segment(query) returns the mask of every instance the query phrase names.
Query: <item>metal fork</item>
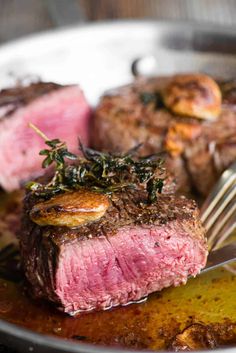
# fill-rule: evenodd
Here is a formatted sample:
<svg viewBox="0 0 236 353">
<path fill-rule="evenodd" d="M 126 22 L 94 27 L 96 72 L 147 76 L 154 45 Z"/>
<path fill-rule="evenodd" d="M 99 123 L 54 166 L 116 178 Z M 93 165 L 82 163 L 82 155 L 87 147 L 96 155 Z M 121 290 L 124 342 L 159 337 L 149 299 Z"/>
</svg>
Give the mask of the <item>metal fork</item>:
<svg viewBox="0 0 236 353">
<path fill-rule="evenodd" d="M 201 219 L 204 226 L 207 232 L 207 236 L 210 249 L 216 249 L 226 240 L 236 227 L 236 161 L 228 169 L 224 171 L 218 182 L 217 182 L 209 196 L 208 196 L 201 209 Z"/>
</svg>

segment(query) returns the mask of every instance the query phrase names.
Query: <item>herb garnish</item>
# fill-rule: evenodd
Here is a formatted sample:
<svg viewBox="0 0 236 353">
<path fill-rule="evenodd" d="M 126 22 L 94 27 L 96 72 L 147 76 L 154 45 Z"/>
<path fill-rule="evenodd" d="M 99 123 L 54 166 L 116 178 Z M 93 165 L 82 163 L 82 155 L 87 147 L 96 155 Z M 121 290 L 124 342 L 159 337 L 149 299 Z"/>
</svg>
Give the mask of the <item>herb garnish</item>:
<svg viewBox="0 0 236 353">
<path fill-rule="evenodd" d="M 148 196 L 148 202 L 151 203 L 155 201 L 157 192 L 161 192 L 163 186 L 164 170 L 162 167 L 163 162 L 159 155 L 153 155 L 145 157 L 136 157 L 135 155 L 140 145 L 131 150 L 127 154 L 117 155 L 109 153 L 99 152 L 89 148 L 84 147 L 80 141 L 79 146 L 82 153 L 82 157 L 71 153 L 67 149 L 66 144 L 58 139 L 50 140 L 38 129 L 34 125 L 29 124 L 39 135 L 45 139 L 45 143 L 51 148 L 40 151 L 40 155 L 46 156 L 42 164 L 43 169 L 54 163 L 55 167 L 55 173 L 52 179 L 46 185 L 36 182 L 29 182 L 26 187 L 35 192 L 35 194 L 44 198 L 49 198 L 58 193 L 79 189 L 85 187 L 98 192 L 110 194 L 124 189 L 141 187 L 146 189 Z M 77 164 L 68 164 L 64 159 L 77 160 Z"/>
<path fill-rule="evenodd" d="M 152 103 L 153 104 L 155 109 L 164 107 L 163 100 L 161 95 L 160 92 L 147 92 L 143 91 L 145 92 L 141 92 L 139 96 L 140 100 L 142 103 L 142 104 L 146 106 L 147 105 Z"/>
</svg>

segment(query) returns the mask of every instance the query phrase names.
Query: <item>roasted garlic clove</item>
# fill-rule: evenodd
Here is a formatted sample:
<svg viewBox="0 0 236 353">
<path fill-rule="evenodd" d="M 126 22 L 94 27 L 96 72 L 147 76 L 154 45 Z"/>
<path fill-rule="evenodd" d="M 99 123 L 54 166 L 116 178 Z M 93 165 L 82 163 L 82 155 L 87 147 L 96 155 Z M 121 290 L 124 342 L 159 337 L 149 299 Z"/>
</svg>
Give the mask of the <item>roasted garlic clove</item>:
<svg viewBox="0 0 236 353">
<path fill-rule="evenodd" d="M 206 75 L 200 74 L 183 74 L 174 76 L 173 78 L 167 86 L 163 93 L 163 97 L 166 107 L 176 114 L 203 119 L 207 119 L 212 120 L 217 118 L 221 111 L 222 98 L 220 89 L 218 85 L 213 79 Z"/>
<path fill-rule="evenodd" d="M 201 133 L 202 131 L 202 126 L 199 124 L 176 122 L 169 127 L 169 128 L 166 135 L 165 142 L 165 148 L 171 155 L 175 157 L 180 155 L 184 152 L 186 142 L 195 140 Z"/>
<path fill-rule="evenodd" d="M 100 219 L 105 213 L 109 206 L 109 199 L 106 195 L 86 190 L 81 190 L 65 193 L 54 197 L 47 201 L 41 202 L 34 205 L 30 213 L 31 220 L 39 225 L 43 226 L 47 225 L 58 226 L 77 227 L 86 223 Z"/>
</svg>

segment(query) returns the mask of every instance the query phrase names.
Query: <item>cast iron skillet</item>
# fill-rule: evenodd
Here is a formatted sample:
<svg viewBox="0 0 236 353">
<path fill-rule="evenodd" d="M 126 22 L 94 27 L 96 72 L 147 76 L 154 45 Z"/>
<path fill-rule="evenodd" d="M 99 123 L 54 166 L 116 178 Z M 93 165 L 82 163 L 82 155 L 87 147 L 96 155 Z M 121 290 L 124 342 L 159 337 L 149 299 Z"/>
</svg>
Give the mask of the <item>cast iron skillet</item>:
<svg viewBox="0 0 236 353">
<path fill-rule="evenodd" d="M 0 83 L 3 88 L 12 82 L 9 72 L 18 77 L 23 78 L 27 75 L 38 75 L 44 79 L 65 83 L 79 82 L 83 88 L 91 104 L 96 104 L 99 96 L 104 90 L 130 81 L 132 77 L 130 67 L 133 60 L 151 53 L 158 57 L 158 66 L 155 73 L 162 74 L 169 74 L 182 71 L 201 71 L 230 78 L 236 76 L 236 37 L 234 29 L 199 24 L 173 23 L 149 21 L 120 21 L 116 22 L 79 26 L 34 36 L 5 45 L 0 50 Z M 108 352 L 128 352 L 128 350 L 114 349 L 69 341 L 38 334 L 0 320 L 0 337 L 7 345 L 23 352 L 65 352 L 97 353 Z M 235 348 L 226 348 L 217 351 L 221 353 L 235 352 Z"/>
</svg>

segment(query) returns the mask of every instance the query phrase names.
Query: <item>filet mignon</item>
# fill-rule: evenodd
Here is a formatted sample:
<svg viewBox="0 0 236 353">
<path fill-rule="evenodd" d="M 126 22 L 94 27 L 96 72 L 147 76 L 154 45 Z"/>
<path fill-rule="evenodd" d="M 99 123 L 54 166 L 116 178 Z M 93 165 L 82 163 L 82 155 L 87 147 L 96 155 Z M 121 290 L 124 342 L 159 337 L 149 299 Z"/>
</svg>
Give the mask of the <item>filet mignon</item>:
<svg viewBox="0 0 236 353">
<path fill-rule="evenodd" d="M 167 167 L 176 175 L 179 192 L 186 192 L 193 188 L 202 194 L 206 195 L 224 169 L 228 167 L 236 158 L 236 100 L 235 96 L 236 84 L 222 82 L 218 84 L 207 76 L 198 74 L 190 74 L 164 78 L 139 79 L 130 85 L 114 90 L 102 97 L 95 113 L 92 125 L 92 143 L 94 148 L 101 150 L 114 152 L 127 150 L 139 143 L 144 143 L 141 151 L 143 155 L 164 150 L 168 152 Z"/>
<path fill-rule="evenodd" d="M 20 235 L 21 255 L 24 269 L 35 296 L 49 300 L 66 313 L 73 315 L 81 311 L 100 310 L 137 301 L 151 293 L 172 285 L 177 286 L 186 282 L 189 275 L 195 276 L 205 266 L 207 255 L 207 247 L 204 233 L 195 202 L 182 197 L 178 198 L 171 195 L 160 195 L 157 202 L 150 204 L 146 204 L 146 196 L 142 190 L 126 191 L 115 193 L 111 196 L 109 207 L 101 219 L 80 226 L 74 229 L 65 227 L 51 226 L 41 226 L 32 222 L 29 214 L 37 201 L 32 193 L 27 194 L 25 201 L 25 211 L 22 229 Z"/>
<path fill-rule="evenodd" d="M 6 191 L 10 191 L 19 188 L 22 183 L 30 178 L 37 176 L 41 173 L 42 156 L 37 155 L 44 145 L 44 141 L 33 131 L 28 126 L 29 122 L 33 123 L 40 129 L 50 138 L 56 135 L 62 140 L 67 140 L 69 148 L 73 151 L 77 150 L 79 135 L 84 144 L 88 144 L 88 129 L 90 113 L 90 108 L 80 88 L 76 85 L 64 86 L 52 83 L 38 82 L 25 87 L 21 86 L 0 91 L 0 184 Z"/>
</svg>

